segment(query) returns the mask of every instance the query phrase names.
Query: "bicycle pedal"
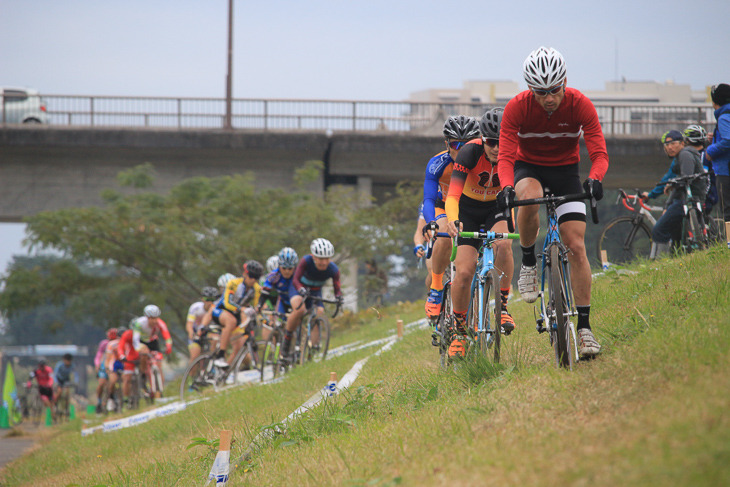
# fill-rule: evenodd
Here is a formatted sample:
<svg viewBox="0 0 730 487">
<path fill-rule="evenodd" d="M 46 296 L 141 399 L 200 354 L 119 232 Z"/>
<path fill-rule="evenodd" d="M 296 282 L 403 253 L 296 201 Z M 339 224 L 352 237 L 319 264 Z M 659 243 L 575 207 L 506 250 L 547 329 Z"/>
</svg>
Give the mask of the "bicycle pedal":
<svg viewBox="0 0 730 487">
<path fill-rule="evenodd" d="M 437 334 L 435 333 L 431 335 L 432 340 L 431 341 L 431 345 L 435 347 L 439 347 L 440 345 L 440 336 Z"/>
<path fill-rule="evenodd" d="M 540 333 L 543 333 L 548 331 L 546 327 L 541 324 L 543 323 L 538 323 L 536 326 L 536 331 Z"/>
</svg>

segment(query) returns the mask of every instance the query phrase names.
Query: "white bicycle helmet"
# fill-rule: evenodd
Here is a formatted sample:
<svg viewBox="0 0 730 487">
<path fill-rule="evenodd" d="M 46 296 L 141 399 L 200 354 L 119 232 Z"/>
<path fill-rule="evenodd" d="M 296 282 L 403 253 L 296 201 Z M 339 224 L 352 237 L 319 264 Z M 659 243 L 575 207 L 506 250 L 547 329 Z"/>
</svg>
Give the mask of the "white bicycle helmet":
<svg viewBox="0 0 730 487">
<path fill-rule="evenodd" d="M 540 47 L 529 55 L 524 62 L 523 67 L 523 76 L 529 87 L 545 90 L 552 88 L 563 82 L 565 80 L 567 72 L 564 59 L 558 51 L 552 48 Z"/>
<path fill-rule="evenodd" d="M 691 143 L 696 144 L 702 143 L 706 140 L 707 136 L 707 132 L 703 127 L 699 125 L 694 124 L 688 126 L 683 133 L 683 138 Z"/>
<path fill-rule="evenodd" d="M 266 265 L 268 272 L 272 272 L 278 268 L 279 266 L 279 257 L 278 255 L 274 255 L 270 257 L 266 260 Z"/>
<path fill-rule="evenodd" d="M 333 244 L 329 240 L 322 238 L 318 238 L 313 240 L 310 247 L 311 252 L 313 256 L 321 258 L 330 258 L 334 256 L 335 252 Z"/>
<path fill-rule="evenodd" d="M 155 318 L 159 317 L 161 313 L 160 308 L 155 305 L 151 304 L 144 307 L 144 315 L 147 317 L 151 318 Z"/>
<path fill-rule="evenodd" d="M 226 287 L 228 283 L 230 280 L 235 279 L 234 275 L 230 273 L 226 273 L 226 274 L 221 275 L 218 279 L 217 283 L 218 287 Z"/>
</svg>

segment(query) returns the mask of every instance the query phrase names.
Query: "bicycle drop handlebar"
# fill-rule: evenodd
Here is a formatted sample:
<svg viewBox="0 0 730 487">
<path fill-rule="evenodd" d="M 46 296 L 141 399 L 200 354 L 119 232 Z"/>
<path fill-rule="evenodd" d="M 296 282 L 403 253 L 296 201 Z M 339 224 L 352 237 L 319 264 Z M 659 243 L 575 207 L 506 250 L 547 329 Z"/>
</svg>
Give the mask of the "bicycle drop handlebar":
<svg viewBox="0 0 730 487">
<path fill-rule="evenodd" d="M 513 233 L 502 233 L 489 231 L 487 232 L 463 232 L 459 232 L 459 237 L 466 238 L 495 240 L 508 239 L 513 239 L 511 240 L 519 239 L 519 234 Z M 432 239 L 429 240 L 427 258 L 430 258 L 431 253 L 434 241 L 438 238 L 452 238 L 452 250 L 450 259 L 452 263 L 457 256 L 458 247 L 455 242 L 456 238 L 450 236 L 448 233 L 440 232 L 434 235 Z M 457 219 L 454 223 L 457 227 L 461 224 Z"/>
<path fill-rule="evenodd" d="M 507 219 L 509 231 L 513 233 L 515 229 L 511 209 L 515 207 L 556 203 L 560 204 L 573 201 L 590 200 L 591 215 L 594 224 L 598 224 L 599 222 L 597 210 L 597 200 L 589 193 L 582 193 L 578 194 L 561 196 L 548 196 L 540 198 L 520 200 L 511 201 L 509 206 L 504 212 L 504 217 Z"/>
<path fill-rule="evenodd" d="M 322 303 L 335 304 L 336 306 L 335 312 L 330 317 L 335 318 L 339 312 L 341 308 L 341 304 L 339 300 L 331 300 L 321 297 L 316 296 L 312 296 L 308 292 L 303 298 L 301 304 L 296 308 L 299 309 L 303 306 L 307 299 L 311 299 Z"/>
</svg>

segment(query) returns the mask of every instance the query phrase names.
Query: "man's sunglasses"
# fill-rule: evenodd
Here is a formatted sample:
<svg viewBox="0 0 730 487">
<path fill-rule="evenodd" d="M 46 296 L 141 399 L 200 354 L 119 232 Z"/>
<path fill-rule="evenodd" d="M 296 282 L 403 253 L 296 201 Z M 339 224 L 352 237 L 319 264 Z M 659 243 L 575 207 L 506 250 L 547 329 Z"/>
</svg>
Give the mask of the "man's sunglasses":
<svg viewBox="0 0 730 487">
<path fill-rule="evenodd" d="M 296 268 L 294 267 L 288 267 L 280 266 L 280 270 L 292 270 Z"/>
<path fill-rule="evenodd" d="M 533 93 L 537 96 L 544 97 L 548 95 L 557 95 L 563 89 L 563 85 L 562 84 L 560 85 L 548 90 L 544 90 L 532 88 Z"/>
<path fill-rule="evenodd" d="M 449 147 L 454 150 L 459 150 L 469 141 L 462 141 L 450 140 L 448 143 Z"/>
<path fill-rule="evenodd" d="M 499 139 L 489 138 L 483 138 L 483 143 L 489 147 L 491 148 L 495 148 L 499 143 Z"/>
</svg>

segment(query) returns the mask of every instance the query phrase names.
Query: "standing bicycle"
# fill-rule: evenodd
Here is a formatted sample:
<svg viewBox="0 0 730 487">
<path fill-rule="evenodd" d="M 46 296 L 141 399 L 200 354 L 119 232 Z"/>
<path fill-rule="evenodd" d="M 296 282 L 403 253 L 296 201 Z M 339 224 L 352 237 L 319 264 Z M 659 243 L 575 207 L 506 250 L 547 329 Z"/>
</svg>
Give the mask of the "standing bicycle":
<svg viewBox="0 0 730 487">
<path fill-rule="evenodd" d="M 704 129 L 698 126 L 690 126 L 680 140 L 671 140 L 667 135 L 665 144 L 671 144 L 680 149 L 677 154 L 675 163 L 671 169 L 675 177 L 669 180 L 664 189 L 665 194 L 669 194 L 669 200 L 666 210 L 654 227 L 652 237 L 656 245 L 655 257 L 669 251 L 671 242 L 680 243 L 685 251 L 705 248 L 708 243 L 702 210 L 709 186 L 709 176 L 703 167 L 701 153 L 704 149 L 704 143 L 706 136 Z M 689 224 L 681 224 L 685 218 L 689 218 Z"/>
<path fill-rule="evenodd" d="M 650 212 L 661 212 L 664 208 L 657 206 L 648 206 L 641 197 L 638 189 L 636 195 L 628 195 L 623 189 L 619 189 L 617 204 L 621 201 L 624 207 L 633 213 L 629 215 L 621 215 L 608 222 L 602 230 L 597 243 L 596 255 L 598 262 L 602 262 L 602 252 L 605 251 L 609 263 L 623 265 L 628 263 L 639 257 L 648 259 L 652 252 L 652 230 L 656 222 L 655 216 Z"/>
<path fill-rule="evenodd" d="M 567 73 L 565 61 L 559 52 L 551 48 L 540 47 L 529 55 L 523 65 L 523 75 L 529 89 L 512 98 L 505 107 L 500 136 L 499 176 L 503 190 L 496 200 L 501 208 L 507 208 L 515 199 L 524 200 L 542 198 L 546 186 L 558 197 L 585 192 L 592 195 L 592 211 L 603 195 L 602 181 L 608 169 L 609 163 L 605 140 L 595 107 L 589 99 L 579 91 L 566 86 Z M 591 270 L 585 247 L 586 215 L 585 204 L 581 201 L 565 201 L 554 209 L 560 237 L 568 249 L 567 258 L 570 262 L 572 287 L 578 319 L 577 326 L 581 356 L 596 356 L 601 348 L 592 332 L 590 320 L 591 282 Z M 529 303 L 537 301 L 539 293 L 535 246 L 540 224 L 538 206 L 523 206 L 517 214 L 522 260 L 518 288 L 524 300 Z M 579 139 L 583 136 L 591 163 L 589 176 L 582 184 L 579 170 L 580 156 Z"/>
<path fill-rule="evenodd" d="M 595 354 L 579 353 L 575 325 L 572 319 L 577 315 L 580 320 L 573 294 L 569 256 L 572 250 L 563 244 L 559 228 L 559 209 L 562 204 L 591 199 L 591 210 L 593 222 L 598 224 L 598 218 L 595 198 L 589 193 L 560 196 L 552 196 L 548 187 L 545 188 L 546 197 L 514 201 L 508 206 L 517 207 L 546 204 L 548 228 L 541 257 L 541 289 L 537 294 L 540 300 L 540 310 L 536 328 L 539 333 L 549 332 L 550 342 L 553 347 L 557 365 L 571 370 L 581 355 L 590 357 Z M 514 229 L 509 208 L 506 213 L 510 230 Z"/>
</svg>

